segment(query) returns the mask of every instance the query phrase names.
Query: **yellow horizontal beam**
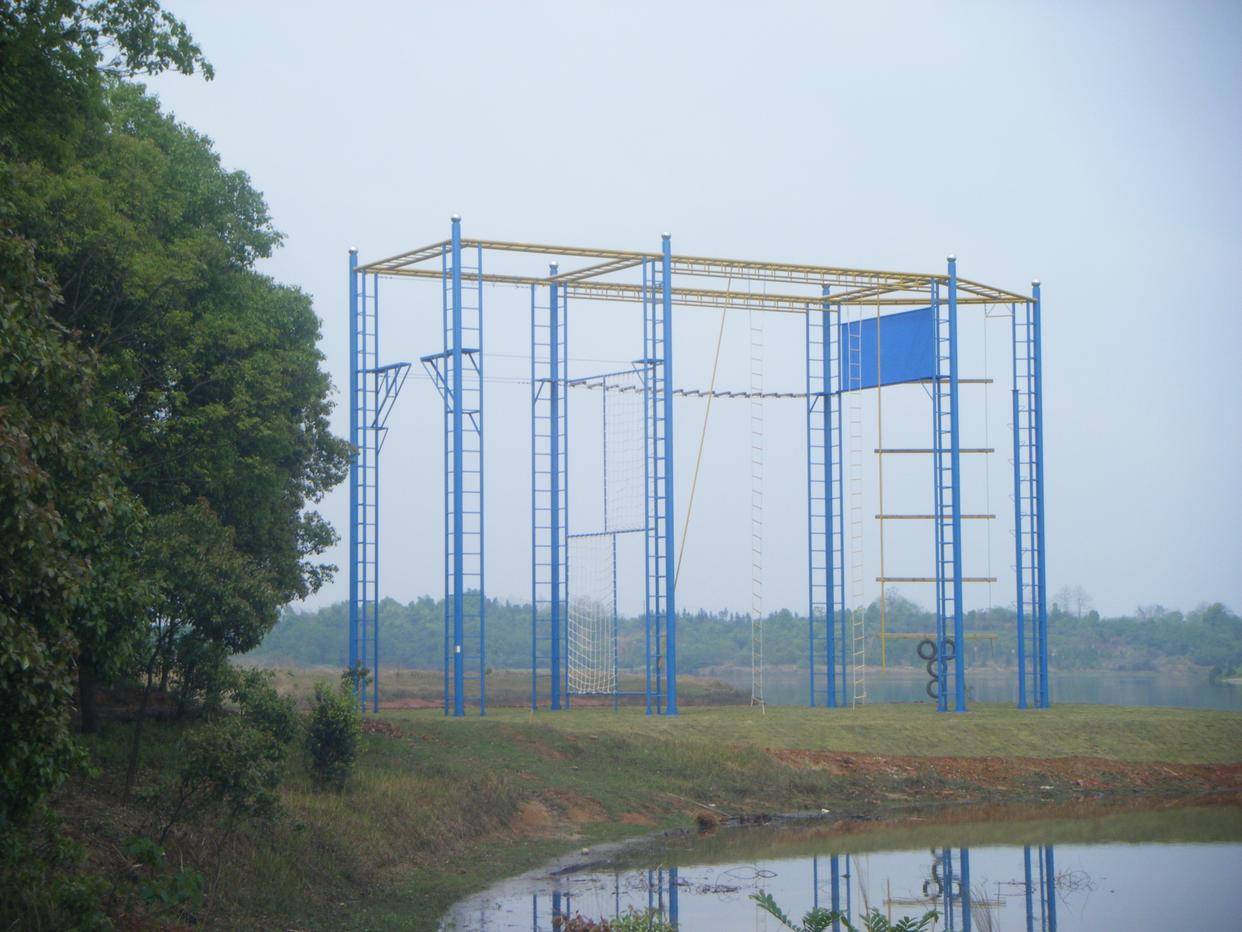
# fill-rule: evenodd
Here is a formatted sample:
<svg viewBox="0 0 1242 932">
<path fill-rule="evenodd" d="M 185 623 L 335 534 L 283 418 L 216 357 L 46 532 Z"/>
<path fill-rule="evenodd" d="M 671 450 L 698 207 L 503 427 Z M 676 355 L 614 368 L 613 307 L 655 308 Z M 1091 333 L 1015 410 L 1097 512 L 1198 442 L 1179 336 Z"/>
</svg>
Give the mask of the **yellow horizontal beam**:
<svg viewBox="0 0 1242 932">
<path fill-rule="evenodd" d="M 675 286 L 671 289 L 674 304 L 682 306 L 747 309 L 803 314 L 809 309 L 823 309 L 824 303 L 822 296 L 765 293 Z M 639 303 L 642 299 L 642 285 L 635 283 L 612 282 L 589 278 L 558 278 L 554 279 L 565 285 L 567 295 L 591 300 Z M 372 263 L 358 270 L 389 277 L 437 280 L 443 275 L 441 269 L 425 266 Z M 856 301 L 833 298 L 827 309 L 834 313 L 838 306 L 863 305 L 870 308 L 881 306 L 894 308 L 920 306 L 927 303 L 927 295 L 898 295 L 877 299 L 863 298 Z M 546 285 L 555 280 L 549 277 L 486 272 L 481 276 L 484 284 L 523 285 Z M 994 304 L 991 300 L 979 298 L 959 299 L 959 304 Z M 478 281 L 480 277 L 477 272 L 462 272 L 463 281 Z M 970 380 L 958 380 L 964 384 Z"/>
<path fill-rule="evenodd" d="M 671 256 L 672 273 L 694 277 L 726 278 L 741 281 L 763 281 L 846 288 L 847 292 L 827 298 L 832 304 L 867 304 L 906 306 L 917 302 L 901 299 L 884 302 L 869 299 L 900 291 L 926 291 L 931 282 L 947 283 L 945 274 L 931 274 L 682 255 Z M 551 257 L 578 257 L 608 260 L 594 267 L 592 276 L 609 274 L 637 265 L 645 259 L 659 260 L 662 256 L 653 252 L 476 239 L 464 239 L 461 247 Z M 364 273 L 394 274 L 440 255 L 449 241 L 440 241 L 420 248 L 363 264 L 358 269 Z M 959 303 L 1027 303 L 1030 297 L 958 277 Z M 567 280 L 574 278 L 575 272 L 566 272 L 559 276 Z M 495 281 L 490 274 L 485 276 L 486 281 Z"/>
</svg>

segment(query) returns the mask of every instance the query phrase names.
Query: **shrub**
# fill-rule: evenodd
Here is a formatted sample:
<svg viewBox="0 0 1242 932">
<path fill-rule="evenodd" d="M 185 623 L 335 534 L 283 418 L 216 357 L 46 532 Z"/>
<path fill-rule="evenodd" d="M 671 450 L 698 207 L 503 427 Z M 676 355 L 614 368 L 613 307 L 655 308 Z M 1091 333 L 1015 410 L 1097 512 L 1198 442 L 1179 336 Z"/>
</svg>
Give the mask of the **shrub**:
<svg viewBox="0 0 1242 932">
<path fill-rule="evenodd" d="M 306 739 L 306 746 L 315 783 L 320 787 L 339 791 L 343 789 L 356 761 L 360 730 L 360 718 L 354 685 L 360 681 L 360 671 L 347 671 L 336 688 L 320 682 L 315 688 L 314 704 Z"/>
<path fill-rule="evenodd" d="M 228 690 L 238 709 L 238 714 L 222 714 L 189 730 L 179 744 L 179 760 L 174 777 L 151 791 L 164 822 L 158 838 L 162 844 L 177 822 L 203 810 L 215 808 L 222 816 L 222 842 L 239 818 L 270 819 L 278 809 L 277 791 L 284 778 L 288 747 L 296 733 L 297 722 L 293 700 L 278 696 L 269 673 L 237 671 Z"/>
<path fill-rule="evenodd" d="M 771 895 L 761 889 L 758 894 L 752 894 L 750 898 L 763 910 L 778 920 L 783 926 L 796 932 L 825 932 L 836 923 L 850 932 L 860 932 L 843 913 L 819 908 L 812 909 L 803 916 L 800 924 L 796 924 L 779 906 Z M 925 932 L 933 926 L 940 916 L 935 910 L 927 912 L 920 918 L 906 917 L 895 922 L 888 920 L 878 909 L 873 909 L 862 916 L 863 932 Z"/>
</svg>

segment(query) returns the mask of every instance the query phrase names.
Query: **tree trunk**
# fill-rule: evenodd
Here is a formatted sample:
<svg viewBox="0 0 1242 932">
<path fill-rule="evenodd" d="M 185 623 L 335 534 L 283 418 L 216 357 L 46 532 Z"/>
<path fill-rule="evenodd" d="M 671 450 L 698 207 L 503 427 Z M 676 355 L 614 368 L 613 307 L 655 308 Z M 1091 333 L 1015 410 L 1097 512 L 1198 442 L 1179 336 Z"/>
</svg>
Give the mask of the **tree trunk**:
<svg viewBox="0 0 1242 932">
<path fill-rule="evenodd" d="M 84 733 L 95 733 L 99 726 L 98 703 L 98 683 L 93 670 L 85 663 L 79 663 L 78 674 L 80 730 Z"/>
<path fill-rule="evenodd" d="M 153 671 L 149 664 L 146 675 L 146 681 L 141 700 L 135 720 L 125 780 L 123 799 L 127 801 L 131 798 L 132 790 L 136 777 L 139 755 L 141 737 L 150 695 L 153 683 Z"/>
</svg>

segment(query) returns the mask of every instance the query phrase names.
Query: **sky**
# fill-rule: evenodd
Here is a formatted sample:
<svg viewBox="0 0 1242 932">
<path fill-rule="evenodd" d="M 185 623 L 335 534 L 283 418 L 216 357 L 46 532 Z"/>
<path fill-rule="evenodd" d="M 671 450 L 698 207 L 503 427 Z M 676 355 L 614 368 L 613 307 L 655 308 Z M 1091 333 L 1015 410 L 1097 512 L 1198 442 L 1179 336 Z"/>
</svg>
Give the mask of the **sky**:
<svg viewBox="0 0 1242 932">
<path fill-rule="evenodd" d="M 185 21 L 217 71 L 213 82 L 167 74 L 147 82 L 170 112 L 212 138 L 226 166 L 246 171 L 267 200 L 286 243 L 262 270 L 309 293 L 322 320 L 325 364 L 338 388 L 347 384 L 347 249 L 357 246 L 363 262 L 447 238 L 450 214 L 462 214 L 464 236 L 656 250 L 665 230 L 679 253 L 940 273 L 953 252 L 963 276 L 1021 292 L 1043 280 L 1048 590 L 1081 585 L 1105 615 L 1156 603 L 1184 609 L 1215 599 L 1242 610 L 1242 68 L 1242 5 L 1235 3 L 483 3 L 165 1 Z M 382 456 L 381 593 L 404 601 L 443 590 L 441 405 L 429 381 L 411 377 L 395 407 Z M 748 405 L 722 401 L 712 408 L 677 591 L 680 607 L 746 611 L 752 606 Z M 1008 318 L 964 321 L 970 374 L 995 378 L 993 389 L 964 396 L 964 444 L 996 446 L 986 464 L 967 467 L 963 508 L 998 514 L 967 537 L 966 571 L 998 579 L 969 597 L 970 606 L 1012 603 L 1012 506 L 1007 492 Z M 529 600 L 529 401 L 526 386 L 503 380 L 487 385 L 488 595 Z M 799 401 L 764 405 L 763 608 L 806 610 L 805 423 Z M 381 285 L 381 362 L 407 361 L 440 349 L 436 286 Z M 638 356 L 640 319 L 632 308 L 571 306 L 571 374 L 587 375 Z M 486 349 L 492 376 L 519 379 L 528 371 L 529 297 L 500 288 L 488 299 Z M 571 530 L 594 530 L 599 437 L 587 401 L 572 401 Z M 720 313 L 686 308 L 674 316 L 675 382 L 688 388 L 709 384 Z M 771 314 L 763 331 L 765 388 L 802 390 L 802 322 Z M 926 398 L 896 387 L 884 392 L 885 442 L 926 443 Z M 703 402 L 683 401 L 675 413 L 680 527 L 703 422 Z M 727 313 L 717 387 L 747 387 L 750 334 L 745 311 Z M 886 532 L 887 575 L 929 574 L 931 546 L 927 528 Z M 885 465 L 886 511 L 929 507 L 928 465 Z M 875 522 L 864 521 L 864 594 L 875 595 L 879 542 Z M 345 537 L 346 486 L 325 499 L 321 509 Z M 862 458 L 864 514 L 878 503 L 877 465 Z M 642 576 L 622 570 L 622 608 L 637 606 Z M 335 602 L 347 594 L 344 571 L 308 604 Z M 874 393 L 858 402 L 869 445 L 876 424 Z M 333 427 L 347 433 L 347 411 L 339 391 Z M 911 587 L 902 594 L 927 605 L 931 594 Z M 343 543 L 327 557 L 344 568 Z"/>
</svg>

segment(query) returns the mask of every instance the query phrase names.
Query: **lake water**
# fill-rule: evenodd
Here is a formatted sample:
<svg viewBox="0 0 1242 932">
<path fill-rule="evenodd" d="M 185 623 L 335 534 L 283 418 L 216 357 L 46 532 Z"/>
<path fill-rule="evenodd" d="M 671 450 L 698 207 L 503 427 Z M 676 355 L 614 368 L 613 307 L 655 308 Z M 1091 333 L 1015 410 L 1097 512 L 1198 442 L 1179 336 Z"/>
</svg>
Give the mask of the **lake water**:
<svg viewBox="0 0 1242 932">
<path fill-rule="evenodd" d="M 1053 702 L 1237 710 L 1242 710 L 1242 684 L 1210 684 L 1205 675 L 1103 672 L 1050 673 L 1050 694 Z M 925 691 L 928 679 L 924 672 L 904 668 L 885 672 L 868 669 L 867 687 L 870 702 L 931 702 Z M 966 674 L 972 701 L 1012 703 L 1016 701 L 1016 682 L 1014 672 L 982 670 Z M 807 696 L 807 677 L 804 671 L 769 670 L 765 682 L 768 701 L 774 704 L 805 704 Z M 751 683 L 750 669 L 730 669 L 716 670 L 709 675 L 744 691 L 749 695 Z"/>
<path fill-rule="evenodd" d="M 749 897 L 764 890 L 795 920 L 813 907 L 839 910 L 857 926 L 866 910 L 877 908 L 892 920 L 938 910 L 937 930 L 985 930 L 1234 929 L 1242 915 L 1242 808 L 1214 807 L 1117 814 L 1060 811 L 1052 818 L 942 822 L 935 819 L 872 824 L 793 823 L 774 827 L 723 829 L 707 837 L 681 837 L 644 844 L 609 855 L 605 864 L 552 876 L 547 869 L 502 882 L 455 907 L 444 920 L 445 929 L 559 929 L 563 919 L 577 915 L 595 919 L 652 910 L 683 930 L 777 930 L 781 926 Z"/>
</svg>

